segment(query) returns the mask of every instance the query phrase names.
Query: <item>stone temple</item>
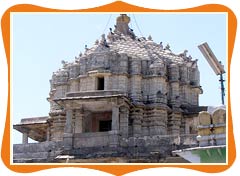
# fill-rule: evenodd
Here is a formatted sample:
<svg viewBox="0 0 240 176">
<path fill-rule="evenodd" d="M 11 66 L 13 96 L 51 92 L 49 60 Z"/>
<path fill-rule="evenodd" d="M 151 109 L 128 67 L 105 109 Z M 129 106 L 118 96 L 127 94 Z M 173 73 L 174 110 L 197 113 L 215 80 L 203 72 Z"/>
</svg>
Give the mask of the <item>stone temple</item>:
<svg viewBox="0 0 240 176">
<path fill-rule="evenodd" d="M 203 93 L 200 83 L 200 76 L 196 60 L 187 54 L 187 50 L 179 54 L 174 54 L 168 45 L 164 47 L 161 43 L 155 43 L 150 35 L 148 38 L 136 36 L 129 27 L 130 17 L 122 13 L 116 20 L 115 30 L 110 28 L 109 34 L 101 36 L 91 48 L 85 47 L 85 52 L 81 54 L 72 62 L 62 61 L 63 67 L 53 73 L 50 81 L 51 87 L 48 99 L 50 106 L 50 111 L 47 117 L 23 118 L 20 123 L 12 127 L 23 134 L 22 144 L 13 144 L 13 162 L 121 162 L 170 162 L 172 156 L 171 151 L 182 148 L 197 146 L 196 136 L 197 132 L 197 118 L 200 111 L 204 111 L 207 107 L 199 107 L 199 94 Z M 28 143 L 28 137 L 39 142 L 37 143 Z"/>
</svg>

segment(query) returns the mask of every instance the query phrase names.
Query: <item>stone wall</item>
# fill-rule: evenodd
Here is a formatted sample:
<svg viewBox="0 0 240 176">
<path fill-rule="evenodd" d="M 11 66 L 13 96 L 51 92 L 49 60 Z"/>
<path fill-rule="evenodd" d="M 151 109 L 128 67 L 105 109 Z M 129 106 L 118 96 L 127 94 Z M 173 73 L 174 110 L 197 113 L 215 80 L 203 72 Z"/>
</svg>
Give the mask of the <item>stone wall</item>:
<svg viewBox="0 0 240 176">
<path fill-rule="evenodd" d="M 51 142 L 53 141 L 49 142 L 34 143 L 28 144 L 14 144 L 13 147 L 13 162 L 17 163 L 34 162 L 40 162 L 38 163 L 44 162 L 48 162 L 52 160 L 57 156 L 60 155 L 63 149 L 63 143 L 61 142 Z"/>
<path fill-rule="evenodd" d="M 75 133 L 74 136 L 74 144 L 73 146 L 76 150 L 76 148 L 87 147 L 96 147 L 109 146 L 109 132 L 96 132 L 94 133 Z"/>
</svg>

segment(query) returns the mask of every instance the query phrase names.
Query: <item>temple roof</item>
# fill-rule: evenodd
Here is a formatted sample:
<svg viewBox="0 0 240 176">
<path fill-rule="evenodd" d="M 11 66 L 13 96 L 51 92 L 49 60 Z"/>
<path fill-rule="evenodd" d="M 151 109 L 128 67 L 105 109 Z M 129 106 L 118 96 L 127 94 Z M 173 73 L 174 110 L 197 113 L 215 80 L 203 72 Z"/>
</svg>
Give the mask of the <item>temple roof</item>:
<svg viewBox="0 0 240 176">
<path fill-rule="evenodd" d="M 14 124 L 13 127 L 16 130 L 22 133 L 28 133 L 28 137 L 29 137 L 34 140 L 41 142 L 45 141 L 46 139 L 46 133 L 48 126 L 49 126 L 47 120 L 50 118 L 47 116 L 43 116 L 45 117 L 39 117 L 25 118 L 20 120 L 22 121 L 18 124 Z"/>
<path fill-rule="evenodd" d="M 183 57 L 180 56 L 173 53 L 168 49 L 163 49 L 161 45 L 149 40 L 144 39 L 146 38 L 133 39 L 129 36 L 125 35 L 120 35 L 116 40 L 107 42 L 108 46 L 108 47 L 101 46 L 97 45 L 94 45 L 93 47 L 86 51 L 85 55 L 88 55 L 96 52 L 107 51 L 111 51 L 119 53 L 125 53 L 129 56 L 135 58 L 140 58 L 144 60 L 152 60 L 156 59 L 156 60 L 160 58 L 168 60 L 171 59 L 172 62 L 183 63 L 184 61 Z"/>
<path fill-rule="evenodd" d="M 187 56 L 187 50 L 186 50 L 179 54 L 174 54 L 171 50 L 168 43 L 164 48 L 161 41 L 159 44 L 153 41 L 151 35 L 147 39 L 144 37 L 138 37 L 134 34 L 133 30 L 128 27 L 128 24 L 131 18 L 123 14 L 118 17 L 116 23 L 114 33 L 111 28 L 109 33 L 105 39 L 105 34 L 102 34 L 100 41 L 96 41 L 94 46 L 90 48 L 86 48 L 84 55 L 86 56 L 90 55 L 94 53 L 105 52 L 111 52 L 124 53 L 133 58 L 138 58 L 142 60 L 149 60 L 153 61 L 158 60 L 163 60 L 169 62 L 178 63 L 180 64 L 185 62 L 191 61 L 191 56 Z M 119 20 L 121 19 L 123 20 L 120 23 Z"/>
</svg>

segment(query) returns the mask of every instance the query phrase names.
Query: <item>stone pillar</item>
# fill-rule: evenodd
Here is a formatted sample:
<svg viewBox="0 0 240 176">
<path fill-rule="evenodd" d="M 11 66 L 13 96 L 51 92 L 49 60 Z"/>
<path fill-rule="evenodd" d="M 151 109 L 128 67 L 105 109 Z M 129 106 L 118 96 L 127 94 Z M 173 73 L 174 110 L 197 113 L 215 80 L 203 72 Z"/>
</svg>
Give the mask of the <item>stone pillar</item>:
<svg viewBox="0 0 240 176">
<path fill-rule="evenodd" d="M 73 141 L 73 137 L 72 130 L 73 132 L 72 125 L 72 119 L 73 113 L 71 109 L 67 109 L 66 112 L 66 120 L 64 132 L 64 138 L 63 140 L 64 144 L 64 148 L 65 150 L 69 150 L 72 149 Z"/>
<path fill-rule="evenodd" d="M 105 80 L 104 86 L 104 90 L 111 90 L 111 86 L 110 83 L 111 85 L 110 77 L 111 76 L 107 75 L 103 78 L 105 79 L 104 82 Z"/>
<path fill-rule="evenodd" d="M 180 102 L 183 103 L 180 101 L 179 88 L 180 90 L 179 86 L 179 82 L 177 81 L 173 82 L 170 83 L 171 97 L 170 104 L 175 107 L 180 107 Z"/>
<path fill-rule="evenodd" d="M 46 141 L 50 141 L 50 126 L 48 126 L 47 129 L 46 137 Z"/>
<path fill-rule="evenodd" d="M 122 137 L 128 137 L 128 127 L 129 113 L 129 109 L 126 107 L 121 107 L 120 110 L 120 132 L 122 135 Z"/>
<path fill-rule="evenodd" d="M 180 135 L 181 118 L 182 117 L 181 113 L 179 113 L 173 112 L 173 113 L 169 115 L 168 122 L 169 130 L 170 134 L 176 135 Z"/>
<path fill-rule="evenodd" d="M 66 112 L 66 122 L 65 126 L 64 133 L 72 133 L 72 121 L 73 111 L 71 109 L 67 109 Z"/>
<path fill-rule="evenodd" d="M 75 128 L 74 132 L 77 133 L 82 133 L 83 131 L 83 117 L 84 115 L 82 107 L 81 109 L 77 110 L 76 109 L 75 116 Z"/>
<path fill-rule="evenodd" d="M 143 114 L 142 124 L 142 128 L 140 129 L 142 129 L 142 133 L 144 136 L 148 136 L 149 134 L 149 127 L 150 119 L 148 115 L 148 111 L 146 109 Z"/>
<path fill-rule="evenodd" d="M 184 133 L 186 134 L 190 134 L 190 127 L 189 120 L 185 121 L 185 129 Z"/>
<path fill-rule="evenodd" d="M 132 113 L 133 123 L 133 136 L 141 136 L 142 132 L 141 129 L 142 125 L 143 111 L 141 108 L 135 108 Z"/>
<path fill-rule="evenodd" d="M 119 107 L 115 106 L 113 106 L 112 109 L 112 131 L 119 131 Z"/>
<path fill-rule="evenodd" d="M 150 127 L 149 132 L 150 130 L 150 135 L 166 135 L 167 133 L 167 109 L 161 109 L 153 108 L 155 109 L 151 110 L 150 117 Z"/>
<path fill-rule="evenodd" d="M 119 106 L 118 108 L 115 104 L 112 108 L 112 129 L 113 130 L 109 131 L 110 136 L 109 139 L 110 147 L 117 147 L 119 144 Z"/>
<path fill-rule="evenodd" d="M 191 90 L 193 95 L 192 98 L 192 104 L 198 106 L 199 104 L 199 94 L 202 94 L 202 91 L 200 87 L 195 87 L 197 88 L 192 88 Z"/>
<path fill-rule="evenodd" d="M 53 141 L 63 141 L 64 131 L 65 126 L 66 122 L 66 117 L 65 112 L 60 112 L 63 114 L 60 114 L 60 113 L 51 117 L 52 124 L 51 125 L 50 132 L 51 136 L 50 134 L 50 140 Z"/>
<path fill-rule="evenodd" d="M 182 134 L 186 134 L 185 131 L 185 124 L 186 124 L 185 120 L 186 118 L 185 117 L 181 117 L 181 121 L 180 130 L 180 136 Z"/>
<path fill-rule="evenodd" d="M 24 132 L 22 138 L 22 144 L 28 144 L 28 133 L 26 132 Z"/>
</svg>

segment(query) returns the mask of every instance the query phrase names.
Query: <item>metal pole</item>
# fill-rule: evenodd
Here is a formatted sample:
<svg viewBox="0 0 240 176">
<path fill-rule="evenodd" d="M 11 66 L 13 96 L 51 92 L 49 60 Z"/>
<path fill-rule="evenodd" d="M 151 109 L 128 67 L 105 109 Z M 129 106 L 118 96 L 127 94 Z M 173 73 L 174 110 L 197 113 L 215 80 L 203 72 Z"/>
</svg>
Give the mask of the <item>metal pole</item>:
<svg viewBox="0 0 240 176">
<path fill-rule="evenodd" d="M 221 73 L 220 76 L 220 81 L 219 79 L 221 86 L 221 95 L 222 101 L 222 105 L 224 105 L 224 100 L 225 92 L 224 83 L 222 83 L 226 80 L 223 80 L 223 73 Z"/>
</svg>

